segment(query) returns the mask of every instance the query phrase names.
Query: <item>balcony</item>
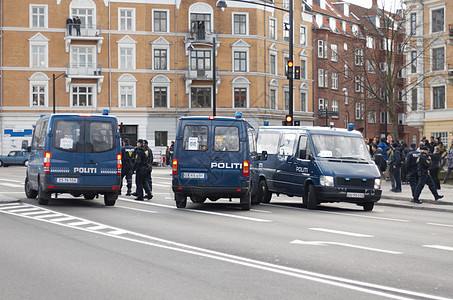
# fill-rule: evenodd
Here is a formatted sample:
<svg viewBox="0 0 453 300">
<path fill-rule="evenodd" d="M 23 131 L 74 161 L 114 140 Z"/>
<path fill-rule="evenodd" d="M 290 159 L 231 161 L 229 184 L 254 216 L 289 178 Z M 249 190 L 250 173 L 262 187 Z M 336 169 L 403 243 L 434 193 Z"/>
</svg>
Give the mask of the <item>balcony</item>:
<svg viewBox="0 0 453 300">
<path fill-rule="evenodd" d="M 68 53 L 70 49 L 70 46 L 73 41 L 91 41 L 96 42 L 97 46 L 97 52 L 100 53 L 102 44 L 104 39 L 101 35 L 102 33 L 102 27 L 100 24 L 98 27 L 80 28 L 80 35 L 77 35 L 74 25 L 72 25 L 71 31 L 67 26 L 66 30 L 65 35 L 64 41 L 65 39 L 65 44 L 66 52 Z"/>
<path fill-rule="evenodd" d="M 186 93 L 190 93 L 190 88 L 193 81 L 210 81 L 212 86 L 213 74 L 212 69 L 208 70 L 191 70 L 190 67 L 186 67 L 187 74 L 185 78 L 184 78 L 186 85 Z M 221 81 L 221 80 L 218 75 L 219 70 L 217 66 L 216 68 L 216 85 L 218 89 L 218 87 Z"/>
<path fill-rule="evenodd" d="M 453 64 L 447 64 L 447 82 L 451 85 L 453 85 Z"/>
<path fill-rule="evenodd" d="M 102 85 L 104 79 L 104 75 L 102 75 L 102 64 L 67 64 L 67 68 L 66 75 L 67 73 L 66 82 L 66 91 L 69 92 L 69 87 L 72 79 L 93 79 L 97 81 L 97 90 L 100 94 Z"/>
</svg>

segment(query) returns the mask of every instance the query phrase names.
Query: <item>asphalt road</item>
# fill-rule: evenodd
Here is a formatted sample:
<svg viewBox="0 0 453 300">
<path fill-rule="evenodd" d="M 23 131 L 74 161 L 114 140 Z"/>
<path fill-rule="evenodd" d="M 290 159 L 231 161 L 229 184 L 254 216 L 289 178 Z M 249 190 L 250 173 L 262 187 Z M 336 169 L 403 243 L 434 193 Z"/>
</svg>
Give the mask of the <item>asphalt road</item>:
<svg viewBox="0 0 453 300">
<path fill-rule="evenodd" d="M 272 202 L 252 207 L 252 211 L 241 211 L 237 200 L 230 203 L 226 200 L 196 204 L 188 203 L 187 209 L 176 209 L 171 193 L 170 168 L 156 168 L 153 172 L 153 200 L 144 202 L 134 201 L 132 197 L 121 196 L 114 207 L 104 206 L 102 197 L 89 201 L 63 194 L 46 206 L 39 206 L 36 200 L 25 198 L 23 190 L 25 167 L 0 168 L 0 295 L 2 299 L 291 299 L 440 299 L 453 298 L 453 221 L 450 213 L 381 206 L 376 206 L 372 212 L 364 212 L 361 207 L 350 204 L 328 204 L 313 212 L 303 208 L 299 198 L 273 197 Z"/>
</svg>

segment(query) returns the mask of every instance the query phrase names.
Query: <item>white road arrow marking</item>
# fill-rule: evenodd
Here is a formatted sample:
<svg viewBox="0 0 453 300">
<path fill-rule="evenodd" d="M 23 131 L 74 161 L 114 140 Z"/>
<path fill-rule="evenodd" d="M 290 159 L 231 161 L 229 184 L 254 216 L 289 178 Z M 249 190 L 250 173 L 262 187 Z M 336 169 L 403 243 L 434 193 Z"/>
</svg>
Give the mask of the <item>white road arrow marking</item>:
<svg viewBox="0 0 453 300">
<path fill-rule="evenodd" d="M 361 246 L 343 243 L 336 242 L 320 241 L 307 241 L 295 240 L 289 243 L 291 243 L 291 244 L 312 245 L 317 246 L 321 246 L 334 245 L 347 247 L 354 248 L 371 251 L 386 253 L 391 254 L 403 254 L 402 252 L 398 252 L 394 251 L 380 249 Z"/>
<path fill-rule="evenodd" d="M 423 245 L 423 247 L 425 247 L 437 249 L 451 251 L 453 251 L 453 247 L 444 246 L 440 245 Z"/>
<path fill-rule="evenodd" d="M 311 230 L 325 232 L 337 234 L 352 236 L 357 237 L 374 237 L 371 235 L 364 234 L 349 232 L 336 230 L 321 228 L 308 228 Z"/>
</svg>

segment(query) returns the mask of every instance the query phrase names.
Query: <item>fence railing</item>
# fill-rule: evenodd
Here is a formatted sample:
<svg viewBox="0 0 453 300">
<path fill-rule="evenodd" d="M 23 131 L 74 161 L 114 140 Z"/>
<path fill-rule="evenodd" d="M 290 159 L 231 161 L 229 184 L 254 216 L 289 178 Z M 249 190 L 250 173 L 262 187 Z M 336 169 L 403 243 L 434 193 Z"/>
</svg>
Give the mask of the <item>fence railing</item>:
<svg viewBox="0 0 453 300">
<path fill-rule="evenodd" d="M 102 65 L 100 64 L 67 64 L 67 75 L 75 75 L 96 76 L 101 76 L 102 74 Z"/>
</svg>

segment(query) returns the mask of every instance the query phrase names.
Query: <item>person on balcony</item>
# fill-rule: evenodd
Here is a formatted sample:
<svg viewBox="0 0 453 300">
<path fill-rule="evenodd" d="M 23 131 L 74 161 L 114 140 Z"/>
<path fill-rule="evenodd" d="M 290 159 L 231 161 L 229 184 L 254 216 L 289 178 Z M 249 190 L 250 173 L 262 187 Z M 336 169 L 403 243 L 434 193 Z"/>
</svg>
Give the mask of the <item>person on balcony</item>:
<svg viewBox="0 0 453 300">
<path fill-rule="evenodd" d="M 66 22 L 68 36 L 71 36 L 72 35 L 72 31 L 73 21 L 68 15 Z"/>
<path fill-rule="evenodd" d="M 79 17 L 78 16 L 74 18 L 73 21 L 76 31 L 77 36 L 80 36 L 81 34 L 80 29 L 81 25 L 81 21 Z"/>
<path fill-rule="evenodd" d="M 197 30 L 198 36 L 197 35 L 198 40 L 204 40 L 205 38 L 205 26 L 204 21 L 200 21 L 198 22 L 198 26 Z"/>
</svg>

